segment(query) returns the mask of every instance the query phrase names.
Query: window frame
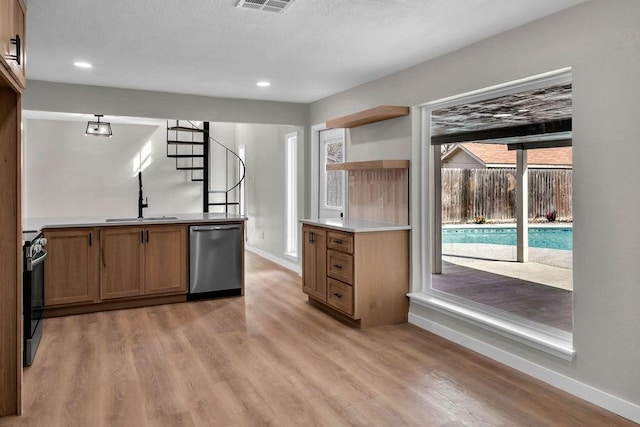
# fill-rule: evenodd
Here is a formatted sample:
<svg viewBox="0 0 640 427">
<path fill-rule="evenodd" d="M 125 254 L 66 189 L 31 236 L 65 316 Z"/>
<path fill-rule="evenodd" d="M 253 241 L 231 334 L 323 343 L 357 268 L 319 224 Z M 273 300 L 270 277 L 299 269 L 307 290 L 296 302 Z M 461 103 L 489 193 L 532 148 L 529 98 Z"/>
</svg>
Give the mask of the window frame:
<svg viewBox="0 0 640 427">
<path fill-rule="evenodd" d="M 298 217 L 297 210 L 298 199 L 297 195 L 298 191 L 297 179 L 298 137 L 298 132 L 296 131 L 285 134 L 285 248 L 284 255 L 293 260 L 298 260 Z"/>
<path fill-rule="evenodd" d="M 441 237 L 434 231 L 441 229 L 435 224 L 442 219 L 437 210 L 442 206 L 435 198 L 437 186 L 441 184 L 435 169 L 440 167 L 440 145 L 431 145 L 431 111 L 438 109 L 483 100 L 572 81 L 571 68 L 562 69 L 433 101 L 417 106 L 420 117 L 419 153 L 420 157 L 420 220 L 419 251 L 420 273 L 418 291 L 409 294 L 412 303 L 446 314 L 463 321 L 566 360 L 572 360 L 576 354 L 573 344 L 573 333 L 536 323 L 521 317 L 459 297 L 432 288 L 431 278 L 435 253 L 440 251 L 435 247 Z"/>
</svg>

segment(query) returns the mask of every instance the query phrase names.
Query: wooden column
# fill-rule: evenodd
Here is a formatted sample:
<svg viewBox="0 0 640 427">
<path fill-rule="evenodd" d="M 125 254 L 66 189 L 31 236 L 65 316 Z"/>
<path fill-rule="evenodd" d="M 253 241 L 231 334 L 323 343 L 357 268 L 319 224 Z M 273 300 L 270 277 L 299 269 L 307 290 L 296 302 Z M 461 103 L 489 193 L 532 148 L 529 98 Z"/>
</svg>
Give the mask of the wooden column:
<svg viewBox="0 0 640 427">
<path fill-rule="evenodd" d="M 516 197 L 517 205 L 516 210 L 517 232 L 517 262 L 523 263 L 528 261 L 528 177 L 527 154 L 527 150 L 517 150 L 517 165 L 516 174 L 517 178 L 516 189 Z"/>
<path fill-rule="evenodd" d="M 0 77 L 0 241 L 0 416 L 21 414 L 22 354 L 22 282 L 21 223 L 21 126 L 21 96 Z"/>
</svg>

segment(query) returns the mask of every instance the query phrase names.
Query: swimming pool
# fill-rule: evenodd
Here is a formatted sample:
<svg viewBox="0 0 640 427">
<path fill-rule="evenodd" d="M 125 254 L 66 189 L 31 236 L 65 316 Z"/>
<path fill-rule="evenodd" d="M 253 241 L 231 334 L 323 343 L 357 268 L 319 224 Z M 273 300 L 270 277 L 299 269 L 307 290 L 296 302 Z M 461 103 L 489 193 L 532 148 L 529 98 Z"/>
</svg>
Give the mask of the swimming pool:
<svg viewBox="0 0 640 427">
<path fill-rule="evenodd" d="M 482 226 L 470 228 L 446 228 L 442 230 L 442 243 L 474 243 L 504 245 L 516 246 L 516 229 L 509 227 L 489 227 Z M 573 236 L 571 227 L 529 227 L 529 247 L 547 248 L 551 249 L 572 250 Z"/>
</svg>

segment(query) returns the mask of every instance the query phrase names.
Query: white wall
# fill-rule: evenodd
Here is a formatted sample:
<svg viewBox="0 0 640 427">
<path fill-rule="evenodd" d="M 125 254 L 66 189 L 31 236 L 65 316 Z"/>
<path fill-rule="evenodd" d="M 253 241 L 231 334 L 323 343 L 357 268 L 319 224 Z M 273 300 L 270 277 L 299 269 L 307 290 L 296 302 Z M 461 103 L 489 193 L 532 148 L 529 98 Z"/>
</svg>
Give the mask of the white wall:
<svg viewBox="0 0 640 427">
<path fill-rule="evenodd" d="M 190 182 L 186 171 L 176 171 L 174 160 L 166 157 L 166 128 L 162 126 L 112 124 L 113 138 L 106 138 L 85 136 L 86 122 L 28 119 L 25 125 L 25 143 L 24 174 L 27 178 L 25 187 L 26 209 L 24 217 L 98 216 L 115 217 L 137 217 L 138 182 L 133 170 L 133 158 L 146 143 L 150 142 L 152 149 L 152 162 L 143 172 L 143 190 L 150 206 L 143 211 L 145 216 L 172 213 L 201 212 L 201 183 Z"/>
<path fill-rule="evenodd" d="M 431 310 L 412 305 L 411 313 L 531 362 L 638 405 L 640 401 L 640 277 L 638 217 L 640 202 L 635 184 L 640 182 L 640 170 L 636 164 L 640 154 L 639 134 L 640 100 L 640 2 L 633 0 L 594 0 L 478 43 L 447 55 L 313 103 L 310 109 L 310 123 L 316 123 L 382 104 L 411 106 L 566 67 L 573 68 L 574 254 L 574 344 L 577 354 L 573 361 L 566 362 Z M 365 160 L 377 152 L 386 157 L 397 153 L 399 158 L 411 153 L 412 165 L 412 285 L 415 292 L 421 288 L 420 249 L 420 209 L 423 199 L 420 183 L 419 118 L 418 109 L 413 109 L 412 120 L 404 118 L 378 123 L 375 127 L 393 132 L 393 138 L 380 139 L 375 132 L 370 132 L 371 139 L 357 146 L 352 135 L 347 151 L 350 161 Z"/>
</svg>

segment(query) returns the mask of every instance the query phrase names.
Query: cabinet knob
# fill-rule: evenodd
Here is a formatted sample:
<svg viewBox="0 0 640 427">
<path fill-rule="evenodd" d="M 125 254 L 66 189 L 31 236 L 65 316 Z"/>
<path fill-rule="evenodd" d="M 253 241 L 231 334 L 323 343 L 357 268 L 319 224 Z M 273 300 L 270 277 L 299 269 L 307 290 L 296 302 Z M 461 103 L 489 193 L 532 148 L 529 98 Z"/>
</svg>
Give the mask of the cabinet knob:
<svg viewBox="0 0 640 427">
<path fill-rule="evenodd" d="M 333 295 L 339 298 L 343 297 L 342 296 L 342 294 L 340 293 L 333 293 Z"/>
<path fill-rule="evenodd" d="M 333 241 L 337 244 L 343 244 L 344 242 L 342 240 L 336 239 Z"/>
<path fill-rule="evenodd" d="M 337 264 L 333 264 L 334 269 L 335 268 L 342 269 L 342 266 Z"/>
</svg>

